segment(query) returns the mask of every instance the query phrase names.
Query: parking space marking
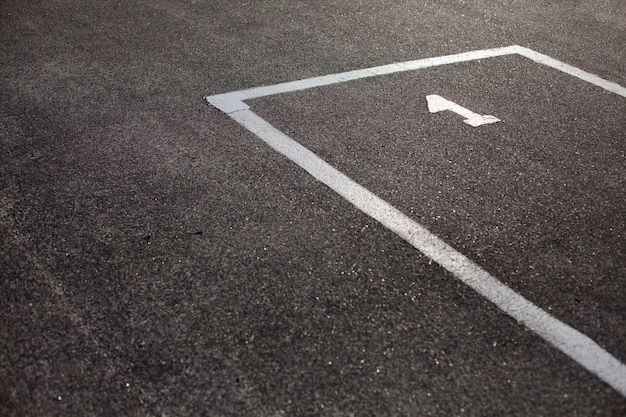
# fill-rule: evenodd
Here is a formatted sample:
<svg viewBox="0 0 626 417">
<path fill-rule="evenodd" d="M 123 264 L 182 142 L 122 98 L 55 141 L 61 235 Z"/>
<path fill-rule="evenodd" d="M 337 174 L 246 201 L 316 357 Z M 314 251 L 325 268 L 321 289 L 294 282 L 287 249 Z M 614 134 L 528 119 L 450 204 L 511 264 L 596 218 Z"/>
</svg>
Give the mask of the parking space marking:
<svg viewBox="0 0 626 417">
<path fill-rule="evenodd" d="M 624 97 L 626 97 L 626 88 L 532 50 L 518 46 L 510 46 L 395 64 L 262 87 L 205 97 L 209 103 L 226 113 L 242 126 L 260 138 L 276 151 L 288 158 L 363 212 L 379 222 L 500 308 L 504 312 L 557 348 L 626 397 L 626 366 L 590 338 L 546 312 L 508 287 L 418 223 L 323 160 L 314 153 L 254 113 L 244 101 L 245 100 L 391 73 L 499 56 L 517 54 L 524 56 L 538 63 L 552 67 Z"/>
</svg>

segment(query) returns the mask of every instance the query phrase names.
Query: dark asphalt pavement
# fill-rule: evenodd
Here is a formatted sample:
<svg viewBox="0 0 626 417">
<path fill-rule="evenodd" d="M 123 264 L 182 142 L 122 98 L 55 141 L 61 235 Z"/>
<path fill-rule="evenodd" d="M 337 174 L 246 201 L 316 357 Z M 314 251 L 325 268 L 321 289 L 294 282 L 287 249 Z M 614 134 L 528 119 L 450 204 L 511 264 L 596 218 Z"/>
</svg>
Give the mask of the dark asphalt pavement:
<svg viewBox="0 0 626 417">
<path fill-rule="evenodd" d="M 621 416 L 626 415 L 625 397 L 499 309 L 206 102 L 203 96 L 398 62 L 516 44 L 532 49 L 626 87 L 626 4 L 621 0 L 598 1 L 296 1 L 156 0 L 148 1 L 2 0 L 0 8 L 0 416 Z M 520 294 L 595 341 L 622 362 L 626 362 L 626 98 L 518 56 L 506 56 L 351 82 L 254 100 L 250 105 L 258 114 L 423 225 Z M 435 93 L 503 121 L 474 129 L 450 112 L 429 114 L 424 97 Z"/>
</svg>

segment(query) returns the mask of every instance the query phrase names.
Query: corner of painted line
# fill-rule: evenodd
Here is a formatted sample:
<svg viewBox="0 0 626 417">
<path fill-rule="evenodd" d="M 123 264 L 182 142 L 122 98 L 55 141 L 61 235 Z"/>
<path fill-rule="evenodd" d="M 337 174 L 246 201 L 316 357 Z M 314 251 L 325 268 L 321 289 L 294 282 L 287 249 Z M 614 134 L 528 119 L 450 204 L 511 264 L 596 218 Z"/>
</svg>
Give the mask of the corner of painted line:
<svg viewBox="0 0 626 417">
<path fill-rule="evenodd" d="M 232 113 L 236 111 L 247 110 L 250 108 L 243 100 L 246 98 L 237 94 L 229 93 L 221 94 L 203 97 L 207 102 L 219 110 L 227 114 Z"/>
</svg>

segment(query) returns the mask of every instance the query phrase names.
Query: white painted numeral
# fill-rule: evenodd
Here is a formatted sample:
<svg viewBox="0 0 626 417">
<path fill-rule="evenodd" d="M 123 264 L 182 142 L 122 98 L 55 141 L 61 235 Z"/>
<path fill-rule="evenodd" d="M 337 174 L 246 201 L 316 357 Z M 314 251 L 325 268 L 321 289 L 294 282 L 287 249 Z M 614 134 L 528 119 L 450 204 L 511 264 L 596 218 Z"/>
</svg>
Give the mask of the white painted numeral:
<svg viewBox="0 0 626 417">
<path fill-rule="evenodd" d="M 471 111 L 457 104 L 438 95 L 428 95 L 427 98 L 428 108 L 431 113 L 441 112 L 439 111 L 449 110 L 462 116 L 465 118 L 464 122 L 474 127 L 477 127 L 486 124 L 495 123 L 501 120 L 491 115 L 482 115 Z"/>
</svg>

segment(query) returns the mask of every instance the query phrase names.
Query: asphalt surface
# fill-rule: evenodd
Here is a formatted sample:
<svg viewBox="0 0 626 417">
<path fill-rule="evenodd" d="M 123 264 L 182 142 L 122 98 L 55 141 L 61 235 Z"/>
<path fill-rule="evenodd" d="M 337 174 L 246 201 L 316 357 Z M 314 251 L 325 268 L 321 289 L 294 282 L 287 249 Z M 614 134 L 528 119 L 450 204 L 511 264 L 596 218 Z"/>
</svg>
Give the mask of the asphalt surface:
<svg viewBox="0 0 626 417">
<path fill-rule="evenodd" d="M 206 102 L 203 96 L 374 66 L 515 44 L 525 46 L 626 87 L 626 4 L 622 1 L 312 1 L 21 1 L 0 1 L 0 411 L 1 416 L 304 416 L 421 415 L 626 416 L 625 397 L 499 309 Z M 514 55 L 351 82 L 254 100 L 250 105 L 255 112 L 427 228 L 523 296 L 594 340 L 624 364 L 626 360 L 626 209 L 626 98 Z M 428 113 L 425 96 L 435 93 L 477 111 L 499 117 L 500 123 L 473 128 L 452 112 Z"/>
</svg>

